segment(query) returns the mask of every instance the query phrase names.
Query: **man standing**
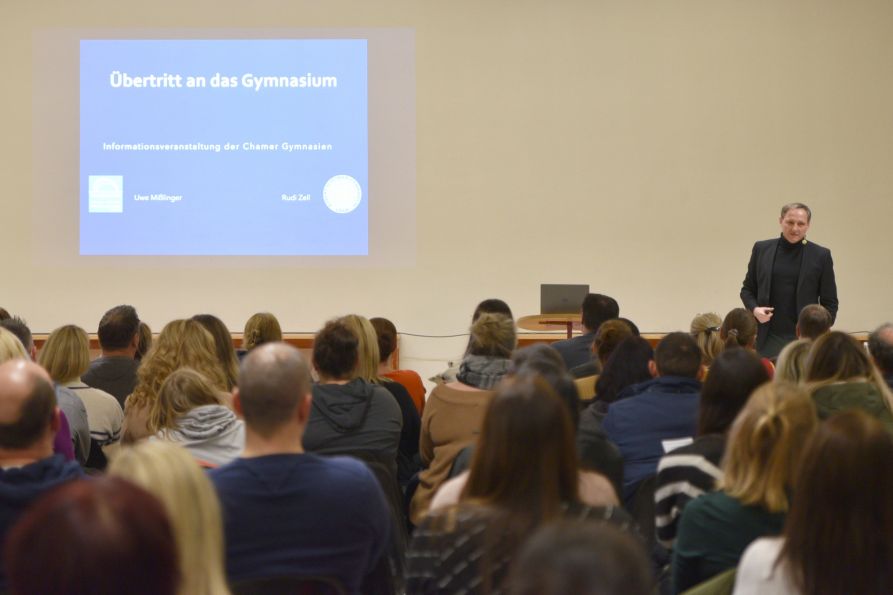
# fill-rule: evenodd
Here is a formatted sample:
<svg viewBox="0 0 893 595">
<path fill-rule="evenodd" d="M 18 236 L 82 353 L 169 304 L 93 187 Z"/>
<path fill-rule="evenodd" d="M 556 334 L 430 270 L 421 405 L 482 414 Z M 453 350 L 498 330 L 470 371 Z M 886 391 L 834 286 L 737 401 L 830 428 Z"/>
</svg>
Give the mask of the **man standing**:
<svg viewBox="0 0 893 595">
<path fill-rule="evenodd" d="M 53 440 L 59 425 L 59 417 L 53 385 L 47 373 L 40 367 L 23 359 L 15 359 L 0 365 L 0 550 L 2 548 L 9 530 L 27 508 L 41 495 L 60 484 L 82 476 L 81 467 L 75 462 L 66 462 L 61 455 L 53 455 Z M 0 567 L 0 591 L 5 587 L 5 578 Z"/>
<path fill-rule="evenodd" d="M 825 307 L 835 320 L 838 307 L 837 289 L 830 250 L 805 240 L 811 221 L 811 210 L 803 203 L 791 203 L 782 207 L 780 220 L 781 234 L 779 238 L 759 241 L 754 244 L 740 296 L 745 307 L 752 312 L 759 323 L 756 348 L 765 357 L 775 357 L 788 342 L 796 339 L 796 327 L 800 311 L 807 305 L 817 303 Z"/>
<path fill-rule="evenodd" d="M 311 410 L 311 380 L 309 368 L 298 350 L 283 343 L 269 343 L 251 350 L 242 363 L 238 387 L 233 391 L 234 407 L 244 417 L 246 429 L 245 448 L 241 458 L 211 472 L 223 509 L 226 544 L 226 563 L 229 580 L 236 583 L 248 580 L 282 576 L 317 576 L 337 579 L 349 594 L 360 594 L 363 579 L 371 574 L 382 560 L 390 537 L 392 517 L 377 479 L 361 461 L 345 457 L 326 458 L 303 452 L 302 439 Z"/>
<path fill-rule="evenodd" d="M 119 305 L 106 312 L 99 323 L 98 336 L 101 349 L 101 356 L 94 360 L 82 377 L 82 381 L 90 387 L 97 388 L 115 396 L 123 408 L 126 397 L 131 394 L 136 384 L 138 363 L 134 358 L 139 342 L 139 319 L 134 308 L 128 305 Z"/>
</svg>

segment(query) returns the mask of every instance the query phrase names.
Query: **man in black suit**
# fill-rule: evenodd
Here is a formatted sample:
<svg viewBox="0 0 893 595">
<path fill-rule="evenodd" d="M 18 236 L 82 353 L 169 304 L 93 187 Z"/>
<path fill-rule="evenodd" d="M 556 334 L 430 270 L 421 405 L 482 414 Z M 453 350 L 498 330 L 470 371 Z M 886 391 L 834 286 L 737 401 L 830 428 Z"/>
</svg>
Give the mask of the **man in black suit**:
<svg viewBox="0 0 893 595">
<path fill-rule="evenodd" d="M 757 350 L 765 357 L 775 357 L 786 344 L 796 338 L 796 325 L 800 311 L 807 305 L 818 303 L 826 308 L 834 321 L 838 308 L 838 302 L 831 250 L 805 240 L 811 221 L 811 210 L 803 203 L 791 203 L 782 207 L 780 220 L 781 234 L 779 238 L 755 242 L 740 295 L 745 307 L 753 313 L 758 322 Z"/>
</svg>

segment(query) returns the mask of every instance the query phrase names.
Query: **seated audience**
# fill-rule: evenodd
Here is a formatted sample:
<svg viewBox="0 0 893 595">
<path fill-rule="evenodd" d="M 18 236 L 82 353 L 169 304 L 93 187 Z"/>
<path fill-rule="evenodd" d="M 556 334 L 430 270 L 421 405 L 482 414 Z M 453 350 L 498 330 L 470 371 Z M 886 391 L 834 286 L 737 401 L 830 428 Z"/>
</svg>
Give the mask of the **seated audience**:
<svg viewBox="0 0 893 595">
<path fill-rule="evenodd" d="M 359 357 L 359 338 L 342 318 L 327 323 L 316 335 L 313 346 L 313 363 L 320 381 L 312 387 L 312 405 L 306 429 L 303 433 L 303 446 L 306 451 L 326 455 L 352 455 L 384 463 L 396 478 L 397 455 L 400 442 L 403 417 L 398 403 L 387 389 L 357 376 Z"/>
<path fill-rule="evenodd" d="M 209 314 L 199 314 L 192 317 L 192 319 L 198 321 L 211 334 L 214 339 L 217 355 L 222 365 L 227 381 L 227 391 L 231 391 L 237 384 L 239 362 L 232 341 L 232 336 L 229 330 L 220 319 L 213 315 Z"/>
<path fill-rule="evenodd" d="M 62 446 L 55 451 L 67 454 L 70 449 L 73 453 L 76 460 L 83 465 L 87 462 L 90 454 L 90 443 L 91 439 L 87 412 L 83 402 L 73 391 L 54 382 L 57 404 L 63 415 L 63 419 L 60 423 L 63 435 L 67 429 L 72 444 Z M 25 348 L 28 359 L 37 361 L 37 353 L 32 334 L 26 323 L 20 318 L 14 317 L 0 323 L 0 327 L 7 329 L 14 334 Z M 58 435 L 55 444 L 59 446 Z"/>
<path fill-rule="evenodd" d="M 807 339 L 798 339 L 786 345 L 779 354 L 776 364 L 775 374 L 773 380 L 779 382 L 786 382 L 794 384 L 800 384 L 805 378 L 806 363 L 814 341 Z"/>
<path fill-rule="evenodd" d="M 224 573 L 224 552 L 221 510 L 213 485 L 204 471 L 187 451 L 177 445 L 163 442 L 144 442 L 124 450 L 113 461 L 109 470 L 110 474 L 127 480 L 151 493 L 161 502 L 170 521 L 177 544 L 181 579 L 177 594 L 182 595 L 229 595 L 229 590 Z"/>
<path fill-rule="evenodd" d="M 180 319 L 172 321 L 165 325 L 140 366 L 138 372 L 138 382 L 133 392 L 125 401 L 125 419 L 122 442 L 128 443 L 145 438 L 155 433 L 149 426 L 149 412 L 156 401 L 162 384 L 172 372 L 183 367 L 190 367 L 203 375 L 216 390 L 226 391 L 227 380 L 221 363 L 217 358 L 214 340 L 210 333 L 197 321 Z"/>
<path fill-rule="evenodd" d="M 736 566 L 748 545 L 757 538 L 781 533 L 789 503 L 788 496 L 793 476 L 805 444 L 817 425 L 815 409 L 809 397 L 802 389 L 789 385 L 767 383 L 753 393 L 731 428 L 723 463 L 723 476 L 716 491 L 704 494 L 687 504 L 680 519 L 673 557 L 673 587 L 675 593 L 680 593 L 718 574 Z"/>
<path fill-rule="evenodd" d="M 90 361 L 89 338 L 84 330 L 74 325 L 66 325 L 55 330 L 50 334 L 39 355 L 38 363 L 45 368 L 55 382 L 73 391 L 82 401 L 86 409 L 91 440 L 90 455 L 87 466 L 103 470 L 107 463 L 107 457 L 117 450 L 123 423 L 123 410 L 115 397 L 104 391 L 90 387 L 80 380 L 80 376 L 88 369 Z"/>
<path fill-rule="evenodd" d="M 512 369 L 507 377 L 522 380 L 534 375 L 542 379 L 553 391 L 568 412 L 574 434 L 579 417 L 579 400 L 574 383 L 568 374 L 560 355 L 547 344 L 535 344 L 515 351 L 512 358 Z M 618 505 L 619 487 L 623 477 L 618 477 L 616 489 L 608 478 L 608 474 L 597 470 L 586 470 L 581 463 L 579 474 L 579 495 L 582 503 L 592 506 Z M 432 501 L 431 509 L 457 504 L 468 479 L 468 465 L 464 464 L 465 453 L 470 453 L 467 458 L 469 462 L 475 450 L 475 445 L 469 445 L 460 455 L 453 466 L 451 479 L 442 484 Z M 615 448 L 614 453 L 617 467 L 623 464 Z M 462 462 L 462 469 L 457 469 Z"/>
<path fill-rule="evenodd" d="M 30 356 L 18 338 L 11 332 L 0 326 L 0 364 L 15 359 L 30 361 Z M 74 446 L 69 425 L 64 413 L 60 409 L 59 414 L 59 427 L 54 437 L 53 446 L 53 454 L 61 454 L 66 461 L 75 461 Z"/>
<path fill-rule="evenodd" d="M 557 350 L 564 361 L 567 368 L 571 371 L 578 366 L 593 363 L 593 354 L 592 344 L 596 337 L 596 333 L 603 322 L 619 317 L 619 307 L 616 300 L 606 295 L 591 293 L 585 297 L 581 306 L 581 320 L 584 333 L 578 336 L 552 343 L 553 348 Z M 598 369 L 584 376 L 598 373 Z"/>
<path fill-rule="evenodd" d="M 283 336 L 278 319 L 273 314 L 264 312 L 252 315 L 246 322 L 243 333 L 242 348 L 240 352 L 242 356 L 249 351 L 256 347 L 265 343 L 276 342 L 282 341 Z"/>
<path fill-rule="evenodd" d="M 88 481 L 71 482 L 41 498 L 12 531 L 7 549 L 6 562 L 12 595 L 89 595 L 126 593 L 130 595 L 176 595 L 180 577 L 175 538 L 162 504 L 146 491 L 120 478 L 103 477 Z"/>
<path fill-rule="evenodd" d="M 169 375 L 162 385 L 157 398 L 150 406 L 147 426 L 157 439 L 178 444 L 184 448 L 197 460 L 210 466 L 219 466 L 227 463 L 239 456 L 244 448 L 245 434 L 243 421 L 239 419 L 228 405 L 229 395 L 213 385 L 201 374 L 189 368 L 180 368 Z"/>
<path fill-rule="evenodd" d="M 724 345 L 720 337 L 720 331 L 722 323 L 722 319 L 716 314 L 711 312 L 709 313 L 699 314 L 691 321 L 690 332 L 695 339 L 702 354 L 704 366 L 708 368 L 711 366 L 713 361 L 723 349 Z"/>
<path fill-rule="evenodd" d="M 0 326 L 0 363 L 15 359 L 31 360 L 29 354 L 25 349 L 22 343 L 15 334 Z"/>
<path fill-rule="evenodd" d="M 590 361 L 575 367 L 570 370 L 571 375 L 576 378 L 582 378 L 599 374 L 608 359 L 620 342 L 637 334 L 631 325 L 623 319 L 612 319 L 601 324 L 595 333 L 595 337 L 591 344 L 592 351 Z"/>
<path fill-rule="evenodd" d="M 101 355 L 90 363 L 88 370 L 80 378 L 87 385 L 113 395 L 122 407 L 127 396 L 131 394 L 136 386 L 139 362 L 135 359 L 140 342 L 140 321 L 134 308 L 128 305 L 119 305 L 107 311 L 99 322 L 98 335 L 101 351 Z"/>
<path fill-rule="evenodd" d="M 868 344 L 869 351 L 877 367 L 884 377 L 889 387 L 893 390 L 893 324 L 889 323 L 885 323 L 879 327 L 869 335 Z"/>
<path fill-rule="evenodd" d="M 322 457 L 304 453 L 301 441 L 311 413 L 311 384 L 310 371 L 298 349 L 279 343 L 259 347 L 247 355 L 243 363 L 238 386 L 234 391 L 234 405 L 246 422 L 246 446 L 242 457 L 210 473 L 223 509 L 227 572 L 231 583 L 266 577 L 289 576 L 320 576 L 337 579 L 351 595 L 361 593 L 362 580 L 379 565 L 388 542 L 391 522 L 387 505 L 376 478 L 362 462 L 349 457 Z"/>
<path fill-rule="evenodd" d="M 813 340 L 830 331 L 834 321 L 830 312 L 823 306 L 819 304 L 811 304 L 804 307 L 800 312 L 796 326 L 796 337 Z"/>
<path fill-rule="evenodd" d="M 610 404 L 629 395 L 633 385 L 650 380 L 652 376 L 649 370 L 648 362 L 654 359 L 654 351 L 649 342 L 638 336 L 629 336 L 622 340 L 604 361 L 602 372 L 598 377 L 595 384 L 595 399 L 591 405 L 591 410 L 600 421 L 605 415 Z"/>
<path fill-rule="evenodd" d="M 506 316 L 514 322 L 513 314 L 509 306 L 503 300 L 496 298 L 489 298 L 480 302 L 476 307 L 473 313 L 471 325 L 473 325 L 482 314 L 500 314 Z M 451 367 L 441 373 L 429 378 L 429 380 L 438 384 L 442 384 L 450 382 L 455 382 L 460 367 L 450 362 Z M 472 339 L 469 338 L 469 345 Z"/>
<path fill-rule="evenodd" d="M 535 532 L 526 542 L 513 563 L 509 582 L 511 595 L 653 595 L 654 583 L 649 562 L 642 545 L 626 532 L 605 523 L 558 521 L 547 525 Z"/>
<path fill-rule="evenodd" d="M 0 551 L 2 551 L 10 529 L 26 509 L 43 494 L 61 484 L 83 476 L 79 465 L 53 453 L 53 437 L 59 426 L 59 413 L 51 380 L 45 370 L 22 357 L 0 364 Z M 51 543 L 57 541 L 58 532 L 51 529 L 40 538 Z M 5 589 L 5 578 L 0 568 L 0 590 Z M 66 549 L 72 544 L 60 542 Z M 0 331 L 0 339 L 6 334 Z M 43 593 L 38 590 L 30 593 Z"/>
<path fill-rule="evenodd" d="M 720 330 L 720 337 L 725 345 L 724 349 L 739 347 L 756 352 L 755 348 L 757 336 L 757 322 L 752 313 L 744 308 L 735 308 L 726 315 Z M 766 368 L 771 380 L 774 375 L 774 364 L 767 358 L 763 357 L 761 360 Z"/>
<path fill-rule="evenodd" d="M 428 465 L 419 473 L 419 485 L 411 501 L 410 520 L 414 523 L 419 523 L 427 511 L 435 492 L 447 478 L 457 454 L 474 440 L 479 430 L 486 407 L 493 395 L 493 389 L 509 370 L 510 357 L 516 345 L 515 323 L 505 315 L 485 313 L 479 316 L 471 326 L 468 350 L 462 361 L 456 381 L 438 385 L 431 391 L 422 419 L 419 454 L 423 465 Z"/>
<path fill-rule="evenodd" d="M 411 396 L 419 414 L 423 414 L 426 390 L 421 378 L 417 372 L 408 369 L 394 370 L 391 364 L 391 358 L 397 348 L 398 341 L 396 328 L 390 320 L 378 317 L 369 319 L 375 330 L 378 341 L 380 362 L 377 375 L 396 381 L 405 387 Z"/>
<path fill-rule="evenodd" d="M 676 538 L 679 517 L 687 504 L 701 494 L 715 490 L 717 482 L 723 478 L 720 463 L 725 448 L 728 430 L 754 390 L 769 380 L 768 375 L 758 356 L 748 350 L 734 349 L 720 353 L 715 360 L 701 390 L 697 437 L 692 444 L 680 447 L 663 456 L 658 464 L 655 495 L 655 524 L 658 541 L 665 547 L 671 549 Z"/>
<path fill-rule="evenodd" d="M 419 455 L 420 417 L 410 394 L 402 384 L 380 376 L 378 372 L 380 361 L 378 346 L 379 342 L 374 328 L 369 320 L 359 315 L 348 315 L 342 319 L 346 325 L 358 338 L 358 363 L 354 372 L 355 376 L 371 384 L 382 386 L 389 392 L 400 407 L 402 418 L 402 425 L 397 454 L 397 478 L 401 486 L 405 485 L 420 468 Z"/>
<path fill-rule="evenodd" d="M 151 347 L 153 340 L 153 334 L 151 329 L 146 322 L 140 321 L 139 326 L 139 342 L 134 357 L 135 361 L 140 363 Z"/>
<path fill-rule="evenodd" d="M 805 595 L 838 594 L 885 595 L 893 592 L 893 515 L 890 504 L 893 500 L 893 439 L 878 422 L 859 410 L 836 414 L 821 425 L 807 446 L 795 477 L 792 501 L 782 537 L 758 539 L 747 549 L 738 568 L 734 593 L 738 595 Z"/>
<path fill-rule="evenodd" d="M 701 354 L 695 341 L 688 333 L 676 332 L 667 335 L 657 346 L 654 360 L 648 363 L 653 380 L 634 385 L 631 395 L 611 404 L 604 419 L 603 428 L 608 438 L 620 449 L 624 462 L 624 484 L 622 500 L 629 503 L 640 482 L 656 473 L 660 457 L 680 441 L 691 441 L 696 433 L 702 371 Z"/>
<path fill-rule="evenodd" d="M 848 334 L 838 331 L 831 331 L 815 341 L 807 362 L 805 382 L 812 395 L 820 418 L 825 419 L 835 412 L 855 408 L 861 409 L 879 420 L 889 431 L 893 432 L 893 395 L 866 351 L 859 342 Z"/>
<path fill-rule="evenodd" d="M 579 503 L 579 482 L 571 421 L 566 408 L 542 378 L 529 375 L 505 380 L 489 402 L 468 479 L 457 506 L 433 510 L 415 530 L 407 559 L 407 594 L 434 593 L 500 593 L 506 590 L 506 579 L 510 565 L 524 539 L 542 524 L 561 518 L 613 521 L 628 527 L 630 518 L 617 506 L 592 508 Z"/>
</svg>

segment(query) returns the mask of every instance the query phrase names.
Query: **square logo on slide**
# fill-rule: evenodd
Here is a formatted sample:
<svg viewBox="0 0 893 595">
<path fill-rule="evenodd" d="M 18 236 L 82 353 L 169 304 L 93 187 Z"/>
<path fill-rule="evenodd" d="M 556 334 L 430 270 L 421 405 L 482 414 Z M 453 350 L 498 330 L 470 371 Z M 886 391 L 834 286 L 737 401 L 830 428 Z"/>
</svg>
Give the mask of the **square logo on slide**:
<svg viewBox="0 0 893 595">
<path fill-rule="evenodd" d="M 88 213 L 123 213 L 123 176 L 117 175 L 90 175 L 88 178 Z"/>
</svg>

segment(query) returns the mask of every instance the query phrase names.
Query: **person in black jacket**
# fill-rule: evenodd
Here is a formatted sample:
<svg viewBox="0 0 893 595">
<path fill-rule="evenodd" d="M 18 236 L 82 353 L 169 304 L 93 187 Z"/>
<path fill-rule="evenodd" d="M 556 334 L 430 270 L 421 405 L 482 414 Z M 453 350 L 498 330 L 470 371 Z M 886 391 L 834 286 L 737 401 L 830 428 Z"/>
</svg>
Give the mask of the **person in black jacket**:
<svg viewBox="0 0 893 595">
<path fill-rule="evenodd" d="M 745 307 L 752 312 L 759 323 L 756 348 L 763 357 L 775 357 L 787 343 L 796 339 L 796 326 L 799 313 L 806 305 L 818 303 L 825 307 L 835 320 L 839 304 L 831 254 L 830 250 L 805 239 L 811 220 L 811 210 L 803 203 L 791 203 L 782 207 L 780 220 L 781 233 L 779 238 L 759 241 L 754 244 L 740 296 Z"/>
</svg>

